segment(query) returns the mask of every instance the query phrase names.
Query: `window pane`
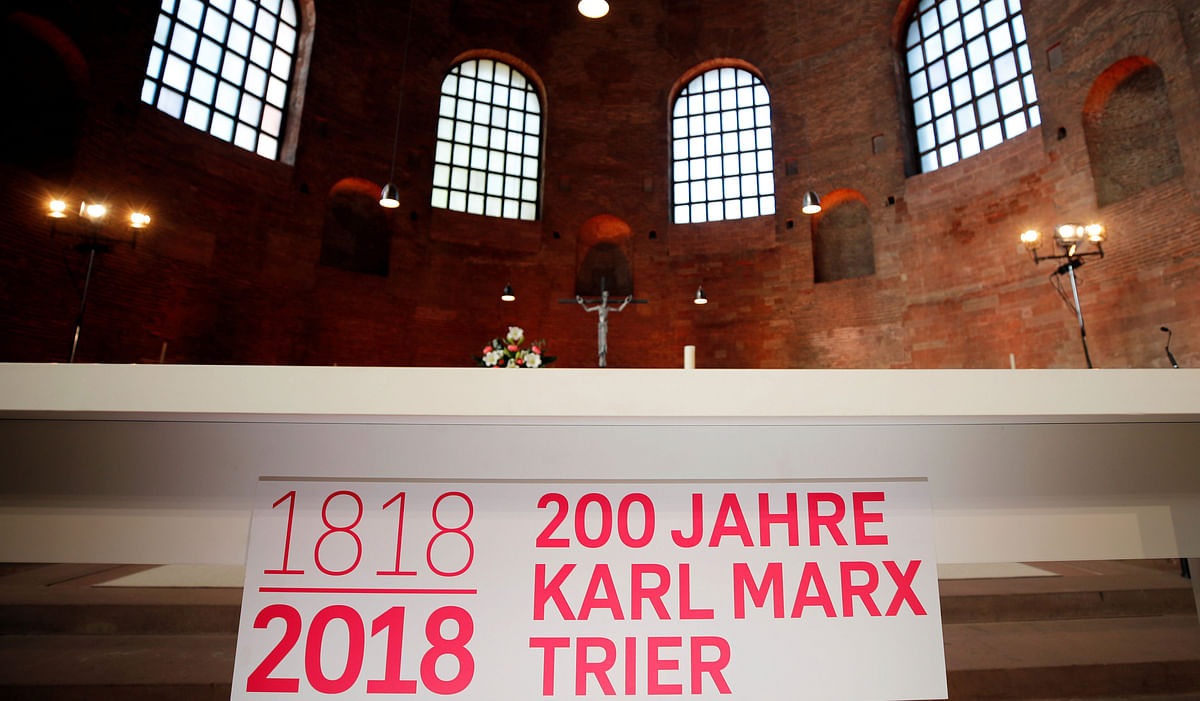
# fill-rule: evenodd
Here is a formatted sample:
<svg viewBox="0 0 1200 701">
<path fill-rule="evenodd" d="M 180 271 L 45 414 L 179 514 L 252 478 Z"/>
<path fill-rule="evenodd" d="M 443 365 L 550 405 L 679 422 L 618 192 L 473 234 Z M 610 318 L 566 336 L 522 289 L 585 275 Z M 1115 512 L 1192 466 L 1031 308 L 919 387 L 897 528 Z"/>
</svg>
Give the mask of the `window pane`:
<svg viewBox="0 0 1200 701">
<path fill-rule="evenodd" d="M 252 0 L 236 0 L 233 15 L 238 21 L 247 26 L 252 26 L 254 20 L 255 8 Z"/>
<path fill-rule="evenodd" d="M 282 126 L 282 113 L 279 109 L 269 106 L 265 106 L 263 110 L 262 129 L 265 133 L 274 136 L 279 136 Z"/>
<path fill-rule="evenodd" d="M 191 69 L 190 64 L 174 55 L 169 55 L 167 61 L 163 77 L 164 83 L 180 91 L 186 91 Z"/>
<path fill-rule="evenodd" d="M 268 81 L 267 96 L 267 101 L 271 104 L 283 108 L 286 95 L 286 83 L 282 80 L 273 77 Z"/>
<path fill-rule="evenodd" d="M 997 145 L 1003 141 L 1003 135 L 1001 130 L 1001 126 L 998 122 L 985 128 L 982 133 L 983 148 L 988 149 Z"/>
<path fill-rule="evenodd" d="M 250 44 L 250 32 L 245 28 L 236 24 L 232 24 L 229 29 L 229 36 L 226 45 L 228 48 L 244 56 L 248 55 Z"/>
<path fill-rule="evenodd" d="M 972 131 L 977 127 L 973 106 L 969 105 L 959 109 L 955 113 L 955 117 L 958 131 L 961 134 Z"/>
<path fill-rule="evenodd" d="M 964 49 L 959 49 L 950 54 L 947 59 L 947 63 L 949 68 L 949 73 L 951 78 L 956 78 L 967 72 L 968 68 L 966 53 Z"/>
<path fill-rule="evenodd" d="M 234 86 L 227 82 L 221 81 L 217 90 L 216 107 L 227 114 L 235 114 L 237 110 L 237 105 L 240 95 L 240 91 Z"/>
<path fill-rule="evenodd" d="M 197 64 L 208 71 L 214 73 L 219 72 L 222 51 L 219 45 L 212 41 L 206 38 L 201 41 L 200 47 L 197 57 Z"/>
<path fill-rule="evenodd" d="M 179 118 L 182 113 L 184 103 L 182 94 L 178 93 L 164 87 L 160 92 L 158 99 L 157 106 L 159 109 L 174 117 Z"/>
<path fill-rule="evenodd" d="M 255 32 L 263 37 L 268 41 L 274 41 L 277 21 L 272 15 L 267 12 L 259 12 L 255 26 Z"/>
<path fill-rule="evenodd" d="M 996 95 L 993 93 L 982 97 L 976 102 L 981 122 L 985 124 L 994 121 L 999 118 L 999 109 L 996 100 Z"/>
<path fill-rule="evenodd" d="M 919 151 L 924 152 L 933 148 L 936 144 L 934 136 L 934 129 L 932 124 L 928 124 L 917 130 L 917 136 Z"/>
<path fill-rule="evenodd" d="M 1020 134 L 1027 130 L 1027 126 L 1024 113 L 1020 112 L 1007 118 L 1004 123 L 1006 138 L 1011 138 Z"/>
<path fill-rule="evenodd" d="M 171 51 L 181 56 L 185 59 L 190 60 L 193 58 L 195 50 L 197 38 L 196 32 L 184 26 L 177 23 L 173 29 L 170 47 Z"/>
<path fill-rule="evenodd" d="M 962 138 L 959 143 L 962 158 L 968 158 L 981 152 L 978 133 L 971 133 Z"/>
<path fill-rule="evenodd" d="M 213 101 L 213 96 L 216 84 L 216 77 L 204 71 L 196 71 L 193 76 L 191 88 L 189 92 L 190 96 L 210 106 Z"/>
<path fill-rule="evenodd" d="M 161 76 L 161 70 L 164 53 L 160 48 L 154 47 L 151 51 L 146 73 L 148 78 L 156 79 Z"/>
<path fill-rule="evenodd" d="M 180 0 L 176 16 L 179 20 L 193 27 L 198 28 L 201 26 L 201 17 L 204 11 L 203 4 L 198 0 Z"/>
<path fill-rule="evenodd" d="M 250 92 L 256 96 L 260 97 L 265 96 L 267 75 L 260 67 L 251 64 L 247 69 L 244 86 L 246 90 Z"/>
<path fill-rule="evenodd" d="M 234 128 L 234 121 L 227 116 L 214 112 L 212 116 L 212 121 L 210 127 L 210 133 L 219 138 L 227 142 L 232 140 Z"/>
<path fill-rule="evenodd" d="M 258 125 L 260 121 L 261 108 L 262 104 L 261 101 L 248 95 L 243 95 L 239 111 L 239 119 L 244 122 L 250 125 Z"/>
<path fill-rule="evenodd" d="M 268 135 L 260 135 L 256 152 L 265 158 L 274 159 L 277 157 L 277 140 Z"/>
<path fill-rule="evenodd" d="M 240 86 L 243 82 L 245 67 L 245 61 L 232 53 L 226 53 L 224 59 L 223 65 L 221 73 L 222 77 L 234 84 Z"/>
<path fill-rule="evenodd" d="M 1018 74 L 1017 67 L 1014 54 L 1010 52 L 995 59 L 993 64 L 995 71 L 997 83 L 1003 84 L 1016 78 Z"/>
<path fill-rule="evenodd" d="M 207 130 L 208 118 L 210 110 L 202 104 L 194 100 L 189 100 L 187 106 L 184 117 L 184 122 L 196 128 L 203 130 Z"/>
</svg>

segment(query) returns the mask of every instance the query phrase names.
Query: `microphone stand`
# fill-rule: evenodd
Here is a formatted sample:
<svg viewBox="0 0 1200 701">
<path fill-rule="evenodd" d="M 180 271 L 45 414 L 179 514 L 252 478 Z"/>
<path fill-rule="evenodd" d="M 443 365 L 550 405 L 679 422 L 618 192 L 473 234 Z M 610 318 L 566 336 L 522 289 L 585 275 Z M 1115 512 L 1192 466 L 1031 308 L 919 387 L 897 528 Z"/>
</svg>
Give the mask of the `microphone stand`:
<svg viewBox="0 0 1200 701">
<path fill-rule="evenodd" d="M 1162 331 L 1168 333 L 1168 338 L 1164 349 L 1172 368 L 1178 369 L 1179 366 L 1169 347 L 1172 335 L 1171 330 L 1167 327 L 1160 327 Z"/>
</svg>

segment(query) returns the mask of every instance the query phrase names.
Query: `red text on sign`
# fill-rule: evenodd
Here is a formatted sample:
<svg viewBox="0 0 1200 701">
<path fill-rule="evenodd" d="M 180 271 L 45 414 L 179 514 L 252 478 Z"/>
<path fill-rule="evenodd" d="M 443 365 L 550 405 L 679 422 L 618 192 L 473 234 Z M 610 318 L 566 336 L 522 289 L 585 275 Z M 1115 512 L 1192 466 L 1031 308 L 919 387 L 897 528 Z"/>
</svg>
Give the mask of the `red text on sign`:
<svg viewBox="0 0 1200 701">
<path fill-rule="evenodd" d="M 723 694 L 732 693 L 723 672 L 732 657 L 728 641 L 718 636 L 697 636 L 685 639 L 679 636 L 653 636 L 643 639 L 628 636 L 619 641 L 601 637 L 531 637 L 529 647 L 542 650 L 542 696 L 555 696 L 557 672 L 563 670 L 574 683 L 575 696 L 586 696 L 593 687 L 606 695 L 615 695 L 617 691 L 610 673 L 621 659 L 623 672 L 615 678 L 626 696 L 642 693 L 653 695 L 682 695 L 686 684 L 689 694 L 703 694 L 708 686 Z M 557 652 L 573 648 L 575 655 L 563 655 L 561 662 Z M 680 674 L 683 663 L 687 665 L 686 676 Z"/>
<path fill-rule="evenodd" d="M 692 496 L 690 529 L 685 533 L 683 529 L 671 530 L 671 539 L 678 547 L 691 548 L 703 545 L 712 548 L 720 547 L 725 540 L 732 540 L 743 547 L 770 547 L 774 529 L 784 529 L 789 547 L 799 546 L 801 521 L 797 493 L 784 494 L 784 505 L 772 505 L 769 493 L 759 493 L 757 500 L 757 529 L 752 529 L 737 493 L 726 493 L 721 498 L 710 526 L 706 526 L 704 495 L 696 492 Z M 807 495 L 805 519 L 809 534 L 809 546 L 820 546 L 825 535 L 838 545 L 849 545 L 843 530 L 843 523 L 847 517 L 847 506 L 844 497 L 837 493 L 812 492 Z M 884 492 L 852 492 L 851 497 L 851 527 L 855 545 L 887 545 L 887 535 L 868 532 L 868 527 L 883 523 L 883 512 L 869 510 L 868 504 L 885 501 Z"/>
</svg>

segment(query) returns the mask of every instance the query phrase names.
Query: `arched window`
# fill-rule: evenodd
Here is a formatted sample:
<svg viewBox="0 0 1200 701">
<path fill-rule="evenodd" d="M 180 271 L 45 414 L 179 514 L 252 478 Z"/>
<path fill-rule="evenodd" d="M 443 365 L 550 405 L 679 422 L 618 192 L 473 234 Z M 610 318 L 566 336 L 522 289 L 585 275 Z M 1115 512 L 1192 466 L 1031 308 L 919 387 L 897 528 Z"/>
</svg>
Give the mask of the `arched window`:
<svg viewBox="0 0 1200 701">
<path fill-rule="evenodd" d="M 672 112 L 672 206 L 674 223 L 681 224 L 745 218 L 775 214 L 775 199 L 770 104 L 768 90 L 756 75 L 743 68 L 725 66 L 704 72 L 690 81 L 676 97 Z"/>
<path fill-rule="evenodd" d="M 270 159 L 278 159 L 298 35 L 298 20 L 293 0 L 163 0 L 141 95 L 142 101 L 221 139 Z"/>
<path fill-rule="evenodd" d="M 1024 23 L 1019 0 L 920 0 L 909 21 L 905 49 L 917 149 L 921 172 L 929 172 L 977 154 L 1041 123 Z"/>
<path fill-rule="evenodd" d="M 536 220 L 539 212 L 540 195 L 542 108 L 537 90 L 525 74 L 504 62 L 487 58 L 462 61 L 449 71 L 442 83 L 431 203 L 435 207 L 474 214 L 524 220 Z"/>
</svg>

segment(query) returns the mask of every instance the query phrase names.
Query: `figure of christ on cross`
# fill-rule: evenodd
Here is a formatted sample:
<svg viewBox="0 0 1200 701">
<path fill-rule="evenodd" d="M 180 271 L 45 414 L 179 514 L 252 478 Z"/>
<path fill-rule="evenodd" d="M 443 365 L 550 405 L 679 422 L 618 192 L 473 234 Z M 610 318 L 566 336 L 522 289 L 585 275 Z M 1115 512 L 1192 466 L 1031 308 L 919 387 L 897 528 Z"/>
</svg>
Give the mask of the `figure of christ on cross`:
<svg viewBox="0 0 1200 701">
<path fill-rule="evenodd" d="M 608 319 L 608 312 L 621 312 L 632 300 L 632 295 L 626 296 L 619 306 L 609 307 L 609 294 L 606 289 L 602 291 L 601 298 L 599 303 L 589 307 L 582 296 L 577 295 L 575 301 L 587 312 L 598 312 L 598 351 L 599 367 L 606 367 Z"/>
<path fill-rule="evenodd" d="M 578 295 L 573 299 L 560 299 L 559 303 L 576 303 L 587 312 L 598 312 L 598 355 L 599 367 L 603 368 L 607 366 L 607 358 L 608 313 L 613 312 L 620 312 L 629 304 L 644 304 L 648 301 L 644 299 L 633 299 L 632 295 L 626 296 L 618 306 L 610 306 L 609 302 L 610 296 L 602 276 L 601 281 L 601 294 L 599 298 L 588 298 Z"/>
</svg>

